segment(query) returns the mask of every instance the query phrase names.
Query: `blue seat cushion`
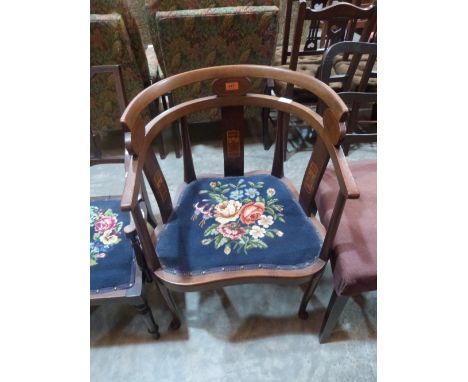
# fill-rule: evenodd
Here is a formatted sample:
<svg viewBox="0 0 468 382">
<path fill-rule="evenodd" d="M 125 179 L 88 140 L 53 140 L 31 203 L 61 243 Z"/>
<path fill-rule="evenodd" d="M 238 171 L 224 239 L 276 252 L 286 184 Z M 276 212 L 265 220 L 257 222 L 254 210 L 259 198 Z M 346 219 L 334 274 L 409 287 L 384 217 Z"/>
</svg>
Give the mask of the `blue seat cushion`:
<svg viewBox="0 0 468 382">
<path fill-rule="evenodd" d="M 156 246 L 156 252 L 164 270 L 171 273 L 194 275 L 216 272 L 261 268 L 288 270 L 302 268 L 310 265 L 318 256 L 323 242 L 317 230 L 305 214 L 286 184 L 278 178 L 268 175 L 256 175 L 245 177 L 206 178 L 191 182 L 182 193 L 172 215 L 159 234 Z"/>
<path fill-rule="evenodd" d="M 120 211 L 120 198 L 108 198 L 104 199 L 100 198 L 90 199 L 90 268 L 91 292 L 103 292 L 112 289 L 122 289 L 132 287 L 135 277 L 135 265 L 132 245 L 129 239 L 127 239 L 123 231 L 124 227 L 129 224 L 129 214 Z"/>
</svg>

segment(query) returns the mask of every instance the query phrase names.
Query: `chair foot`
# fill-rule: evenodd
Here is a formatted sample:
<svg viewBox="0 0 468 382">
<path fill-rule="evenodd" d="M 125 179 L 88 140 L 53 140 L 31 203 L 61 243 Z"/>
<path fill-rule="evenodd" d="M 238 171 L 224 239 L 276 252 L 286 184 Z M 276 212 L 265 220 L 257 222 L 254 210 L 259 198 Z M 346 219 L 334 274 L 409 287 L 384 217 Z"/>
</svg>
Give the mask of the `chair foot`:
<svg viewBox="0 0 468 382">
<path fill-rule="evenodd" d="M 160 336 L 159 330 L 153 332 L 148 329 L 148 333 L 151 334 L 154 339 L 157 340 L 161 337 Z"/>
<path fill-rule="evenodd" d="M 171 322 L 170 327 L 171 329 L 176 330 L 180 327 L 181 323 L 179 312 L 176 304 L 174 300 L 172 295 L 167 287 L 157 280 L 155 280 L 155 282 L 168 307 L 172 314 L 173 318 Z"/>
<path fill-rule="evenodd" d="M 319 335 L 319 341 L 321 344 L 327 341 L 329 337 L 336 325 L 340 315 L 342 312 L 348 299 L 348 296 L 338 296 L 334 289 L 333 291 L 322 324 Z"/>
<path fill-rule="evenodd" d="M 146 325 L 148 329 L 148 333 L 149 333 L 154 337 L 152 338 L 158 339 L 160 336 L 159 332 L 159 328 L 155 321 L 151 310 L 146 301 L 142 299 L 142 303 L 140 303 L 136 305 L 135 306 L 139 314 L 142 315 Z"/>
<path fill-rule="evenodd" d="M 307 286 L 306 290 L 305 290 L 303 295 L 298 313 L 299 318 L 303 319 L 304 320 L 308 319 L 308 314 L 306 310 L 308 303 L 313 295 L 318 284 L 324 271 L 325 267 L 323 269 L 314 275 L 312 277 Z"/>
<path fill-rule="evenodd" d="M 176 331 L 174 330 L 178 330 L 180 328 L 181 324 L 180 320 L 178 318 L 174 317 L 170 324 L 170 329 Z"/>
<path fill-rule="evenodd" d="M 299 318 L 303 320 L 307 320 L 309 317 L 309 313 L 308 315 L 307 311 L 303 310 L 299 310 L 298 315 Z"/>
</svg>

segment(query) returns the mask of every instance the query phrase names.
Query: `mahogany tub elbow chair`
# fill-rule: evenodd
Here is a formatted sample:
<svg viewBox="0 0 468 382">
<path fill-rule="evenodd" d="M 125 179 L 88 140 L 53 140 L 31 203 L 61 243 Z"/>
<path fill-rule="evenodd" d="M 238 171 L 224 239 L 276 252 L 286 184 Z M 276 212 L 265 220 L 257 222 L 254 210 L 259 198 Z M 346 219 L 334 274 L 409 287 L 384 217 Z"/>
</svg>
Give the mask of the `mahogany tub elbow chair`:
<svg viewBox="0 0 468 382">
<path fill-rule="evenodd" d="M 199 69 L 172 76 L 147 88 L 131 101 L 121 118 L 122 125 L 131 131 L 131 140 L 126 143 L 130 158 L 120 207 L 132 215 L 150 272 L 178 323 L 179 313 L 170 291 L 188 292 L 244 283 L 265 282 L 299 285 L 307 284 L 299 309 L 299 316 L 305 319 L 307 315 L 305 309 L 326 264 L 346 200 L 358 198 L 359 194 L 340 144 L 345 132 L 343 121 L 347 118 L 348 108 L 332 89 L 315 78 L 285 69 L 254 65 L 228 65 Z M 278 134 L 271 173 L 244 173 L 244 122 L 243 112 L 245 106 L 266 107 L 298 116 L 317 132 L 317 141 L 307 166 L 299 193 L 283 174 L 283 136 Z M 151 145 L 163 129 L 179 118 L 184 122 L 189 114 L 213 108 L 221 108 L 223 139 L 224 175 L 196 175 L 193 164 L 187 123 L 183 123 L 182 140 L 183 145 L 184 183 L 176 203 L 172 202 L 168 187 Z M 251 92 L 251 85 L 255 80 L 267 78 L 291 83 L 316 95 L 326 106 L 323 118 L 313 111 L 292 100 Z M 212 84 L 212 95 L 183 102 L 163 112 L 149 122 L 144 129 L 139 126 L 142 111 L 157 97 L 200 81 Z M 326 229 L 313 214 L 315 196 L 330 158 L 336 174 L 337 190 L 332 214 Z M 146 178 L 158 204 L 163 223 L 151 235 L 138 204 L 139 187 Z"/>
</svg>

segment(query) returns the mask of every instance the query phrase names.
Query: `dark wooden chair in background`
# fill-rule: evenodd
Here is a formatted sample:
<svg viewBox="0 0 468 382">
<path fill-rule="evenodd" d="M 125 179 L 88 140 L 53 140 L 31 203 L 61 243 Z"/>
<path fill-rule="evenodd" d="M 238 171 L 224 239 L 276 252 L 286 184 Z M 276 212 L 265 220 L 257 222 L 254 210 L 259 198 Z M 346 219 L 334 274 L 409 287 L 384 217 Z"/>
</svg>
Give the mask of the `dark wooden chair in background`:
<svg viewBox="0 0 468 382">
<path fill-rule="evenodd" d="M 228 65 L 195 70 L 175 75 L 143 91 L 130 103 L 120 120 L 131 132 L 131 141 L 126 145 L 131 155 L 121 206 L 123 211 L 131 211 L 146 260 L 157 285 L 177 318 L 178 310 L 171 296 L 170 290 L 185 292 L 216 288 L 241 283 L 266 282 L 299 285 L 307 284 L 299 310 L 299 316 L 306 319 L 305 309 L 329 256 L 330 247 L 337 231 L 342 211 L 347 199 L 359 198 L 359 194 L 340 145 L 344 133 L 342 121 L 347 118 L 348 109 L 332 89 L 316 79 L 301 73 L 279 68 L 251 65 Z M 283 135 L 278 135 L 271 173 L 254 172 L 244 173 L 244 106 L 266 107 L 297 115 L 317 132 L 316 149 L 312 152 L 299 193 L 283 174 Z M 187 123 L 182 123 L 182 138 L 184 170 L 184 183 L 175 206 L 151 145 L 163 129 L 179 118 L 185 122 L 188 114 L 211 108 L 220 108 L 222 117 L 224 168 L 224 175 L 196 175 L 192 159 Z M 201 81 L 212 84 L 213 95 L 184 102 L 173 107 L 150 121 L 144 129 L 137 124 L 141 113 L 148 104 L 163 94 Z M 297 102 L 269 95 L 250 93 L 254 80 L 266 78 L 291 83 L 314 94 L 327 105 L 323 118 Z M 329 158 L 336 172 L 338 189 L 331 219 L 327 231 L 312 213 L 314 198 Z M 140 186 L 145 176 L 158 203 L 163 222 L 155 231 L 154 239 L 149 233 L 137 203 Z"/>
<path fill-rule="evenodd" d="M 367 143 L 376 142 L 377 138 L 376 126 L 377 94 L 377 72 L 376 68 L 377 52 L 377 44 L 362 42 L 340 42 L 331 47 L 324 56 L 319 79 L 327 85 L 333 85 L 340 97 L 350 108 L 349 118 L 347 122 L 347 132 L 346 137 L 342 145 L 346 156 L 348 154 L 350 145 L 356 143 Z M 352 57 L 352 58 L 343 61 L 342 57 Z"/>
<path fill-rule="evenodd" d="M 344 210 L 339 230 L 335 237 L 330 258 L 333 274 L 334 288 L 322 325 L 319 337 L 321 342 L 325 342 L 332 332 L 349 298 L 377 289 L 377 183 L 377 160 L 361 160 L 359 161 L 350 161 L 349 165 L 360 191 L 360 199 L 347 202 Z M 376 78 L 376 73 L 371 70 L 377 54 L 376 44 L 353 42 L 341 42 L 328 49 L 324 56 L 324 63 L 322 71 L 322 78 L 324 82 L 337 81 L 342 83 L 343 92 L 338 93 L 345 102 L 352 106 L 347 121 L 348 131 L 342 145 L 348 145 L 352 142 L 367 142 L 376 140 L 376 134 L 356 134 L 359 117 L 359 110 L 364 105 L 376 103 L 377 99 L 377 93 L 364 93 L 359 91 L 365 89 L 371 76 Z M 336 191 L 336 178 L 331 169 L 327 169 L 324 175 L 316 197 L 317 206 L 321 221 L 326 227 L 332 221 L 334 202 Z M 332 66 L 337 56 L 345 54 L 352 54 L 350 69 L 347 74 L 330 76 Z M 356 68 L 362 54 L 368 55 L 367 64 L 363 71 L 356 76 Z M 351 82 L 361 79 L 355 91 L 349 91 Z"/>
<path fill-rule="evenodd" d="M 299 0 L 299 7 L 294 30 L 292 49 L 289 49 L 289 32 L 286 26 L 283 41 L 281 62 L 281 67 L 287 67 L 291 70 L 302 72 L 312 77 L 318 78 L 324 51 L 329 47 L 337 42 L 350 40 L 354 38 L 358 21 L 363 29 L 360 33 L 359 41 L 367 41 L 376 27 L 376 5 L 364 8 L 353 4 L 342 2 L 314 10 L 315 5 L 326 2 L 314 1 L 308 7 L 306 0 Z M 276 94 L 296 100 L 311 107 L 317 107 L 317 98 L 313 94 L 283 82 L 270 80 L 266 90 L 266 94 Z M 262 129 L 265 150 L 269 148 L 273 141 L 269 135 L 270 123 L 275 126 L 275 121 L 270 118 L 270 113 L 269 109 L 263 109 L 263 124 Z M 281 126 L 286 140 L 289 132 L 289 117 L 284 113 L 285 120 L 277 119 L 276 126 Z M 286 25 L 291 24 L 292 3 L 298 0 L 287 0 Z M 301 41 L 305 28 L 308 34 L 303 45 Z M 288 157 L 286 144 L 284 156 L 285 161 Z M 299 137 L 302 136 L 298 130 Z"/>
<path fill-rule="evenodd" d="M 129 214 L 120 210 L 120 196 L 90 197 L 90 300 L 91 306 L 113 303 L 125 303 L 135 306 L 139 314 L 143 316 L 149 332 L 155 339 L 159 338 L 159 329 L 144 295 L 144 284 L 152 279 L 147 267 L 137 235 Z M 103 73 L 112 73 L 115 83 L 120 109 L 124 110 L 127 102 L 122 77 L 120 65 L 91 66 L 91 77 Z M 103 156 L 98 140 L 91 130 L 91 166 L 100 164 L 117 163 L 124 163 L 128 165 L 128 153 L 118 156 Z M 138 200 L 138 205 L 142 210 L 145 221 L 149 221 L 152 228 L 157 226 L 149 204 L 143 195 L 147 195 L 143 184 Z M 128 130 L 123 134 L 128 135 Z"/>
</svg>

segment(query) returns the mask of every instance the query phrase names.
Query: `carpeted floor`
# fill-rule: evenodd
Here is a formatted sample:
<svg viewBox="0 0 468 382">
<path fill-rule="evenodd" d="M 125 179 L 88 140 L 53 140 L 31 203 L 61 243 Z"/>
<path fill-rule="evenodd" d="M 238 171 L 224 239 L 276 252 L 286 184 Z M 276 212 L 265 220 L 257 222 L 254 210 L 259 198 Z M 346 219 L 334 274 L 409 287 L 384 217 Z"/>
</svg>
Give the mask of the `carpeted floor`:
<svg viewBox="0 0 468 382">
<path fill-rule="evenodd" d="M 376 381 L 376 292 L 350 299 L 346 306 L 339 323 L 328 343 L 320 345 L 317 336 L 332 290 L 331 269 L 327 269 L 308 307 L 310 317 L 306 322 L 297 318 L 297 311 L 302 294 L 301 288 L 265 284 L 233 286 L 218 290 L 200 293 L 174 294 L 184 318 L 183 326 L 175 332 L 168 329 L 170 316 L 153 284 L 147 288 L 147 295 L 156 320 L 161 329 L 161 338 L 155 342 L 146 332 L 144 323 L 133 308 L 123 305 L 100 306 L 91 313 L 91 381 L 134 381 L 220 381 L 224 382 L 239 381 Z M 91 167 L 91 196 L 120 194 L 123 187 L 123 165 L 103 165 Z M 196 172 L 223 172 L 222 150 L 219 143 L 194 145 L 193 154 Z M 252 142 L 245 146 L 245 170 L 270 169 L 274 149 L 265 152 L 261 144 Z M 182 161 L 171 152 L 165 160 L 160 161 L 172 195 L 182 180 Z M 298 152 L 285 163 L 285 174 L 299 187 L 310 152 Z M 350 153 L 349 160 L 376 158 L 376 145 L 363 145 Z"/>
</svg>

